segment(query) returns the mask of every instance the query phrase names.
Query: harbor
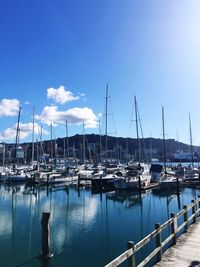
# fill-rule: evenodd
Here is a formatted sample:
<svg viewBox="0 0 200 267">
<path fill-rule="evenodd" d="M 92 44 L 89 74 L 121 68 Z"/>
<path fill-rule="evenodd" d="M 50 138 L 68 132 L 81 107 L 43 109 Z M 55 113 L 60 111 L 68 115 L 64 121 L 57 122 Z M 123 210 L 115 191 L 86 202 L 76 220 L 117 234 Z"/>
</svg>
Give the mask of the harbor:
<svg viewBox="0 0 200 267">
<path fill-rule="evenodd" d="M 200 2 L 195 0 L 191 3 L 185 0 L 139 1 L 92 1 L 45 0 L 47 1 L 22 0 L 18 1 L 1 1 L 0 25 L 1 33 L 0 49 L 1 53 L 0 74 L 0 222 L 0 267 L 175 267 L 193 267 L 200 266 L 200 142 L 199 104 L 200 94 L 200 77 L 199 73 L 200 51 Z"/>
<path fill-rule="evenodd" d="M 137 139 L 129 140 L 129 146 L 135 144 L 132 153 L 125 153 L 119 158 L 118 147 L 113 146 L 110 151 L 111 138 L 106 129 L 104 139 L 100 134 L 95 136 L 91 135 L 94 143 L 88 143 L 89 136 L 85 135 L 85 125 L 83 121 L 83 133 L 74 144 L 72 140 L 77 136 L 69 138 L 68 133 L 68 125 L 66 120 L 66 137 L 58 139 L 53 139 L 53 126 L 51 122 L 51 139 L 46 141 L 34 142 L 34 111 L 33 115 L 33 138 L 32 143 L 19 144 L 21 107 L 19 110 L 15 144 L 2 143 L 0 149 L 1 154 L 0 181 L 0 211 L 2 215 L 0 219 L 0 245 L 3 249 L 0 254 L 4 267 L 21 266 L 44 267 L 68 266 L 72 267 L 81 266 L 99 266 L 115 267 L 127 260 L 130 266 L 152 266 L 161 259 L 162 254 L 175 240 L 176 232 L 169 236 L 162 242 L 160 233 L 163 227 L 177 224 L 171 214 L 182 214 L 182 209 L 192 201 L 196 203 L 200 193 L 200 173 L 198 152 L 194 153 L 192 143 L 186 146 L 189 162 L 173 162 L 173 154 L 167 154 L 166 145 L 164 117 L 164 110 L 162 106 L 162 120 L 163 134 L 162 143 L 158 139 L 159 148 L 155 149 L 155 154 L 159 159 L 148 158 L 145 152 L 145 139 L 139 137 L 139 112 L 136 97 L 134 97 Z M 155 245 L 151 241 L 150 236 L 156 237 L 156 248 L 151 252 Z M 78 156 L 73 155 L 74 147 L 78 145 Z M 108 85 L 106 91 L 106 103 L 108 100 Z M 188 217 L 188 213 L 184 213 L 184 220 Z M 82 145 L 78 144 L 81 136 Z M 128 251 L 123 252 L 127 247 L 128 241 Z M 138 245 L 142 243 L 147 246 Z M 186 224 L 190 223 L 186 220 Z"/>
</svg>

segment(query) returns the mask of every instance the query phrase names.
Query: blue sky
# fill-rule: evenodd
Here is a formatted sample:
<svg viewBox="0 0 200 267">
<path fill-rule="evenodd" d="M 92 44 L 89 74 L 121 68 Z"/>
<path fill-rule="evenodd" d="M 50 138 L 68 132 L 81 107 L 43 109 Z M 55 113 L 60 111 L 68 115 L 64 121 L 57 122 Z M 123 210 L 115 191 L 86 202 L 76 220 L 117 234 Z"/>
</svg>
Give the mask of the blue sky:
<svg viewBox="0 0 200 267">
<path fill-rule="evenodd" d="M 69 135 L 82 134 L 82 121 L 85 121 L 85 133 L 99 133 L 98 120 L 104 133 L 105 92 L 107 82 L 109 87 L 110 102 L 109 111 L 114 116 L 109 116 L 109 133 L 125 137 L 136 137 L 136 132 L 132 121 L 133 100 L 135 94 L 138 103 L 144 137 L 162 138 L 161 106 L 164 105 L 165 115 L 166 138 L 177 138 L 177 132 L 180 141 L 189 143 L 189 112 L 191 116 L 193 139 L 193 144 L 200 145 L 200 124 L 199 120 L 200 98 L 200 15 L 200 1 L 168 0 L 120 0 L 61 0 L 57 1 L 49 0 L 17 0 L 1 1 L 0 12 L 0 86 L 1 90 L 0 101 L 0 141 L 14 142 L 15 130 L 19 106 L 22 106 L 21 121 L 21 142 L 31 141 L 32 119 L 32 111 L 35 107 L 36 140 L 40 125 L 43 129 L 43 139 L 49 139 L 50 124 L 53 123 L 53 137 L 65 137 L 65 119 L 69 125 Z"/>
</svg>

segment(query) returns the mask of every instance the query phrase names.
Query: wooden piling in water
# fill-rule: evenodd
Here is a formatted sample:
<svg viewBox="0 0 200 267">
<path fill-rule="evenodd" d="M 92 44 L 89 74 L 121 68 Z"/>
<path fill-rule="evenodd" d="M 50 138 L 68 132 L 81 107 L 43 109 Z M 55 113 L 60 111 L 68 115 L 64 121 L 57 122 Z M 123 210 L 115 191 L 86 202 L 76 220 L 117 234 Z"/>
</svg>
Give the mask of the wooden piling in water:
<svg viewBox="0 0 200 267">
<path fill-rule="evenodd" d="M 50 250 L 50 228 L 49 223 L 50 213 L 48 212 L 43 212 L 41 222 L 41 245 L 42 245 L 40 257 L 42 259 L 48 259 L 52 257 L 53 255 Z"/>
<path fill-rule="evenodd" d="M 103 187 L 102 175 L 100 175 L 100 185 L 101 183 L 100 188 L 102 191 Z"/>
<path fill-rule="evenodd" d="M 35 185 L 36 181 L 36 176 L 34 172 L 33 177 L 33 182 Z"/>
<path fill-rule="evenodd" d="M 180 182 L 178 177 L 176 177 L 177 187 L 177 193 L 179 196 L 180 192 Z"/>
<path fill-rule="evenodd" d="M 47 174 L 47 185 L 48 187 L 49 183 L 50 174 Z"/>
<path fill-rule="evenodd" d="M 78 189 L 80 186 L 80 174 L 78 174 Z"/>
<path fill-rule="evenodd" d="M 140 174 L 138 178 L 139 187 L 139 191 L 141 191 L 141 179 Z"/>
</svg>

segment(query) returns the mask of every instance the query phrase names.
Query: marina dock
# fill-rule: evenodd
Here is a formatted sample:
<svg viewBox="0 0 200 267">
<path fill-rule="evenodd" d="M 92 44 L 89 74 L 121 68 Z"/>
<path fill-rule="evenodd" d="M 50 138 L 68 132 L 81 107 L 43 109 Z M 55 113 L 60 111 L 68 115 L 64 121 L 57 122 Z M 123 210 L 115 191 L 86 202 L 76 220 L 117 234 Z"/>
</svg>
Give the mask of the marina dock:
<svg viewBox="0 0 200 267">
<path fill-rule="evenodd" d="M 200 266 L 200 220 L 198 220 L 196 224 L 191 225 L 187 232 L 178 239 L 177 240 L 177 244 L 174 246 L 170 248 L 163 254 L 162 259 L 160 262 L 153 266 L 158 267 L 169 267 L 173 266 L 182 267 L 195 267 Z"/>
</svg>

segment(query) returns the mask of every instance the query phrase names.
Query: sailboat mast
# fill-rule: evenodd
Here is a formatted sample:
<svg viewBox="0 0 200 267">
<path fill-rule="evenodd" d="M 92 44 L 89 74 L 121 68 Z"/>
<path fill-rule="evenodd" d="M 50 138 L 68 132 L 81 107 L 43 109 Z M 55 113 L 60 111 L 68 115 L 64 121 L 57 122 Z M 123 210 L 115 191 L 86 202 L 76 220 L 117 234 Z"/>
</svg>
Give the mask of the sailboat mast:
<svg viewBox="0 0 200 267">
<path fill-rule="evenodd" d="M 3 142 L 3 168 L 4 170 L 5 160 L 5 142 Z"/>
<path fill-rule="evenodd" d="M 66 138 L 63 138 L 63 156 L 65 165 L 66 167 Z"/>
<path fill-rule="evenodd" d="M 164 116 L 164 109 L 162 105 L 162 123 L 163 137 L 163 160 L 165 173 L 166 175 L 166 151 L 165 136 L 165 131 Z"/>
<path fill-rule="evenodd" d="M 15 162 L 17 158 L 17 148 L 18 144 L 19 130 L 19 126 L 21 111 L 21 107 L 20 105 L 18 116 L 17 124 L 16 135 L 15 150 Z"/>
<path fill-rule="evenodd" d="M 152 137 L 150 133 L 150 162 L 152 162 Z"/>
<path fill-rule="evenodd" d="M 40 128 L 40 148 L 39 153 L 39 157 L 40 159 L 42 155 L 43 157 L 44 151 L 43 150 L 42 137 L 42 133 L 43 129 L 41 125 Z"/>
<path fill-rule="evenodd" d="M 66 119 L 66 134 L 67 148 L 67 155 L 68 167 L 69 165 L 69 142 L 68 129 L 68 122 Z"/>
<path fill-rule="evenodd" d="M 83 163 L 85 166 L 85 125 L 83 120 Z"/>
<path fill-rule="evenodd" d="M 126 162 L 128 165 L 129 157 L 129 146 L 128 148 L 129 145 L 128 140 L 128 136 L 126 139 Z"/>
<path fill-rule="evenodd" d="M 179 140 L 178 131 L 177 133 L 177 140 L 178 144 L 179 156 L 179 160 L 181 164 L 181 153 Z"/>
<path fill-rule="evenodd" d="M 107 147 L 108 141 L 107 143 L 108 128 L 108 85 L 107 83 L 106 90 L 106 101 L 105 116 L 105 151 L 106 163 L 107 165 Z"/>
<path fill-rule="evenodd" d="M 137 138 L 138 144 L 138 155 L 139 167 L 139 171 L 140 171 L 141 171 L 140 166 L 141 160 L 140 155 L 141 157 L 140 152 L 141 152 L 140 149 L 140 142 L 139 137 L 138 122 L 138 110 L 136 96 L 134 96 L 135 111 L 136 127 Z M 141 177 L 139 172 L 138 179 L 139 192 L 140 190 L 141 192 Z"/>
<path fill-rule="evenodd" d="M 101 134 L 101 130 L 100 119 L 99 121 L 99 159 L 101 166 L 102 164 L 102 145 Z"/>
<path fill-rule="evenodd" d="M 34 126 L 35 122 L 35 117 L 34 119 L 35 115 L 35 111 L 33 106 L 33 115 L 32 128 L 33 126 L 32 131 L 32 164 L 34 160 L 34 132 L 35 124 Z"/>
<path fill-rule="evenodd" d="M 139 164 L 141 160 L 140 157 L 140 146 L 139 137 L 138 122 L 138 116 L 137 103 L 136 96 L 134 96 L 135 111 L 135 115 L 136 125 L 136 132 L 138 144 L 138 158 Z"/>
<path fill-rule="evenodd" d="M 192 131 L 191 122 L 191 118 L 189 113 L 189 123 L 190 137 L 190 145 L 191 153 L 192 167 L 194 162 L 193 151 L 192 136 Z"/>
<path fill-rule="evenodd" d="M 52 130 L 52 122 L 50 126 L 51 142 L 50 154 L 51 160 L 51 167 L 53 165 L 53 161 L 52 163 L 53 159 L 53 143 Z"/>
</svg>

